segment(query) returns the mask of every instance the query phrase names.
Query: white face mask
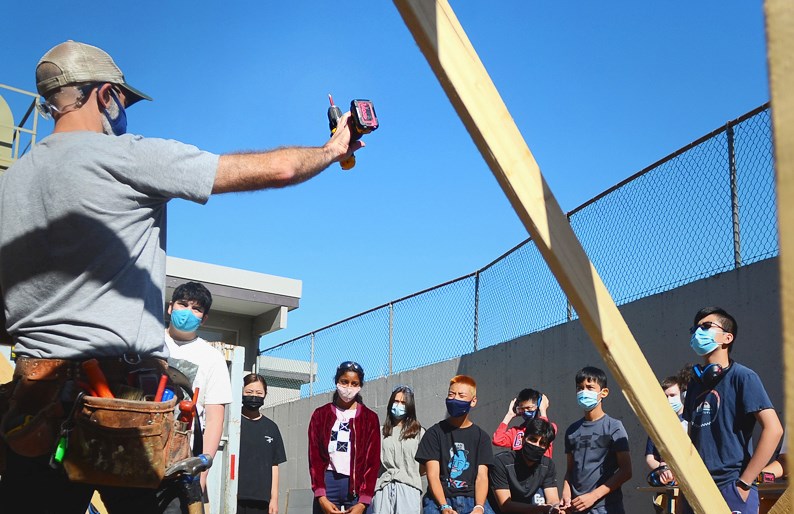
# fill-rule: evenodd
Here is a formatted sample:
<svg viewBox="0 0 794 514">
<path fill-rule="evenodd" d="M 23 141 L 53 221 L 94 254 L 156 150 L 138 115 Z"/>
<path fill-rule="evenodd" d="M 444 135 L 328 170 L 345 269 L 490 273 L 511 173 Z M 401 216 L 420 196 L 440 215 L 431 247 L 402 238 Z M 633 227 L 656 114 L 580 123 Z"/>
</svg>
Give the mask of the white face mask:
<svg viewBox="0 0 794 514">
<path fill-rule="evenodd" d="M 682 408 L 683 406 L 680 395 L 676 395 L 674 396 L 668 397 L 668 401 L 675 412 L 678 413 Z"/>
<path fill-rule="evenodd" d="M 357 387 L 343 386 L 337 383 L 337 392 L 339 396 L 343 401 L 348 402 L 352 401 L 358 394 L 361 390 L 361 386 Z"/>
</svg>

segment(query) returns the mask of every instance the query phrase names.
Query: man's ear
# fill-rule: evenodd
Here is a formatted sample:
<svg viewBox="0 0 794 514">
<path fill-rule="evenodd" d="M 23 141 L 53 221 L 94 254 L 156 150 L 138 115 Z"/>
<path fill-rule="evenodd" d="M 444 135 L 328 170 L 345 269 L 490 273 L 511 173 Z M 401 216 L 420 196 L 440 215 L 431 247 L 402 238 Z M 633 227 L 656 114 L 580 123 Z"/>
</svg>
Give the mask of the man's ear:
<svg viewBox="0 0 794 514">
<path fill-rule="evenodd" d="M 108 108 L 112 100 L 111 93 L 113 86 L 107 83 L 96 89 L 97 99 L 100 109 L 100 111 Z"/>
<path fill-rule="evenodd" d="M 472 399 L 471 403 L 470 401 L 470 406 L 473 407 L 476 405 L 477 401 L 477 397 L 475 395 Z"/>
<path fill-rule="evenodd" d="M 723 344 L 728 345 L 732 344 L 733 340 L 734 340 L 734 336 L 733 334 L 728 332 L 724 332 L 724 336 L 725 340 Z"/>
<path fill-rule="evenodd" d="M 606 388 L 602 388 L 600 395 L 602 399 L 606 398 L 609 394 L 609 389 L 605 387 Z"/>
<path fill-rule="evenodd" d="M 169 302 L 168 304 L 167 313 L 169 316 L 172 314 L 172 310 L 173 302 Z"/>
<path fill-rule="evenodd" d="M 200 325 L 204 325 L 208 317 L 208 313 L 204 313 L 201 319 L 200 324 Z"/>
</svg>

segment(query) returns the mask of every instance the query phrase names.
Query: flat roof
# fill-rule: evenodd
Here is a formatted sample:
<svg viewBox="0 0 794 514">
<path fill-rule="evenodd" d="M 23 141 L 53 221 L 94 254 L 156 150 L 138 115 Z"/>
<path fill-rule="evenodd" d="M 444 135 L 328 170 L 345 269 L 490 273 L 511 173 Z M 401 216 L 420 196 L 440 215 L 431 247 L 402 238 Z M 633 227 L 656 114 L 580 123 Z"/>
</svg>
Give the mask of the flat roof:
<svg viewBox="0 0 794 514">
<path fill-rule="evenodd" d="M 302 281 L 294 279 L 260 273 L 168 256 L 166 260 L 166 301 L 170 300 L 172 293 L 177 286 L 188 281 L 202 282 L 213 295 L 213 310 L 255 317 L 282 307 L 292 310 L 298 307 L 302 292 Z"/>
</svg>

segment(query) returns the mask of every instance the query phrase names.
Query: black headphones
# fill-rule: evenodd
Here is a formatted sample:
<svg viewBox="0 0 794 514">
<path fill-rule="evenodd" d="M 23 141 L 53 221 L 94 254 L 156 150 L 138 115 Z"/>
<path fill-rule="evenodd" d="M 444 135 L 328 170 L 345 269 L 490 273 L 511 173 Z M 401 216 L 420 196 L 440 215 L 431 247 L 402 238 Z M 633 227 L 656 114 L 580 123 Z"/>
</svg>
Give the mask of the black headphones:
<svg viewBox="0 0 794 514">
<path fill-rule="evenodd" d="M 695 365 L 693 369 L 695 376 L 699 382 L 709 389 L 713 389 L 723 377 L 727 371 L 728 368 L 724 368 L 720 365 L 716 363 L 710 363 L 705 368 L 700 365 Z"/>
</svg>

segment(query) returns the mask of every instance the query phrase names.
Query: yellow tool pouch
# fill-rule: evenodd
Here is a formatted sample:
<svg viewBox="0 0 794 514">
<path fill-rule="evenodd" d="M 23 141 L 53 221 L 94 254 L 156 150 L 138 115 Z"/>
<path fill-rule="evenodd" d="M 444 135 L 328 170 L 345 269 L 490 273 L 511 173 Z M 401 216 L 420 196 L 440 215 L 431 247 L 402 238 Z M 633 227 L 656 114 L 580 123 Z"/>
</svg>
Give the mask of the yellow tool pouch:
<svg viewBox="0 0 794 514">
<path fill-rule="evenodd" d="M 76 409 L 72 420 L 63 464 L 70 481 L 98 485 L 149 488 L 157 488 L 163 478 L 166 468 L 174 462 L 190 457 L 190 427 L 174 419 L 175 399 L 162 402 L 125 400 L 84 396 Z"/>
</svg>

